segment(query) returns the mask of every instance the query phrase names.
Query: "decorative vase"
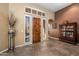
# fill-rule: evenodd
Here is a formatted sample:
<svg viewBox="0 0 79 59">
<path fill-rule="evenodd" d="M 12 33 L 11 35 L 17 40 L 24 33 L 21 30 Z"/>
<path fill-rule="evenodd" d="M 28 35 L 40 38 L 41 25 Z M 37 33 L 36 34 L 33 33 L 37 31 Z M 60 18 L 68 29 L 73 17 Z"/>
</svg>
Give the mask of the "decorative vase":
<svg viewBox="0 0 79 59">
<path fill-rule="evenodd" d="M 9 19 L 9 24 L 8 37 L 9 37 L 8 44 L 8 51 L 12 50 L 13 52 L 15 48 L 15 36 L 16 32 L 15 27 L 16 20 L 13 14 L 12 13 Z"/>
</svg>

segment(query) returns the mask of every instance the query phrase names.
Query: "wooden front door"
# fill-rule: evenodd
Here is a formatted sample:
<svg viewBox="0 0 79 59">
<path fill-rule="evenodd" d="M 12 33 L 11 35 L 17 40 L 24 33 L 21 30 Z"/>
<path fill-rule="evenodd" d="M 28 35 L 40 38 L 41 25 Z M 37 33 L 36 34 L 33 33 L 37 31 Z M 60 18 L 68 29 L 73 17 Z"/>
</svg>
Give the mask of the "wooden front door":
<svg viewBox="0 0 79 59">
<path fill-rule="evenodd" d="M 41 42 L 40 41 L 40 28 L 41 30 L 40 23 L 40 18 L 35 18 L 34 16 L 33 21 L 33 43 Z"/>
</svg>

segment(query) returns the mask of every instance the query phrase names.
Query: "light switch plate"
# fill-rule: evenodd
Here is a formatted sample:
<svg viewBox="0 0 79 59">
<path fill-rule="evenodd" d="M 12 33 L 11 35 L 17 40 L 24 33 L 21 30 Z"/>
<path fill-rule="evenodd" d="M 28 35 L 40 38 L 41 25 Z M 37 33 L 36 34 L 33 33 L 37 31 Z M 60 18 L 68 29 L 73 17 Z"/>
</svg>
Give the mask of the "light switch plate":
<svg viewBox="0 0 79 59">
<path fill-rule="evenodd" d="M 20 31 L 23 32 L 23 30 Z"/>
</svg>

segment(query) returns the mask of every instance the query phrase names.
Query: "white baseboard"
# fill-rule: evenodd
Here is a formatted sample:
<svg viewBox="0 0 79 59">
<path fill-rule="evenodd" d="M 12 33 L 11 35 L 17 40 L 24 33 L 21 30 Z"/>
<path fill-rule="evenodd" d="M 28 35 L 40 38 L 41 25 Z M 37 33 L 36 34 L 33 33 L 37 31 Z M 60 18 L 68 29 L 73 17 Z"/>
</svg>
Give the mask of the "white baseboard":
<svg viewBox="0 0 79 59">
<path fill-rule="evenodd" d="M 24 46 L 26 44 L 22 44 L 15 47 L 15 48 Z"/>
<path fill-rule="evenodd" d="M 59 38 L 54 38 L 56 37 L 47 36 L 50 38 L 54 39 L 59 40 Z"/>
<path fill-rule="evenodd" d="M 0 50 L 0 54 L 1 54 L 9 49 L 7 48 L 5 49 L 1 51 Z M 25 46 L 24 45 L 26 44 L 21 44 L 23 45 L 19 45 L 14 48 Z"/>
<path fill-rule="evenodd" d="M 1 54 L 9 49 L 7 48 L 3 50 L 0 52 L 0 54 Z"/>
</svg>

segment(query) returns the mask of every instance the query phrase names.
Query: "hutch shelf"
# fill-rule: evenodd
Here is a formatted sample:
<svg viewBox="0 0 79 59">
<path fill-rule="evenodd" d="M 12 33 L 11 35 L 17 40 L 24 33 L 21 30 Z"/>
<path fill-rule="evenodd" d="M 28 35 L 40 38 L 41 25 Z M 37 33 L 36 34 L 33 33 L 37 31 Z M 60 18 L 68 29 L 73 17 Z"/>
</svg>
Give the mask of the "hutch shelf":
<svg viewBox="0 0 79 59">
<path fill-rule="evenodd" d="M 68 23 L 59 25 L 59 31 L 60 33 L 59 40 L 70 43 L 77 44 L 77 23 L 75 22 L 73 23 Z"/>
</svg>

